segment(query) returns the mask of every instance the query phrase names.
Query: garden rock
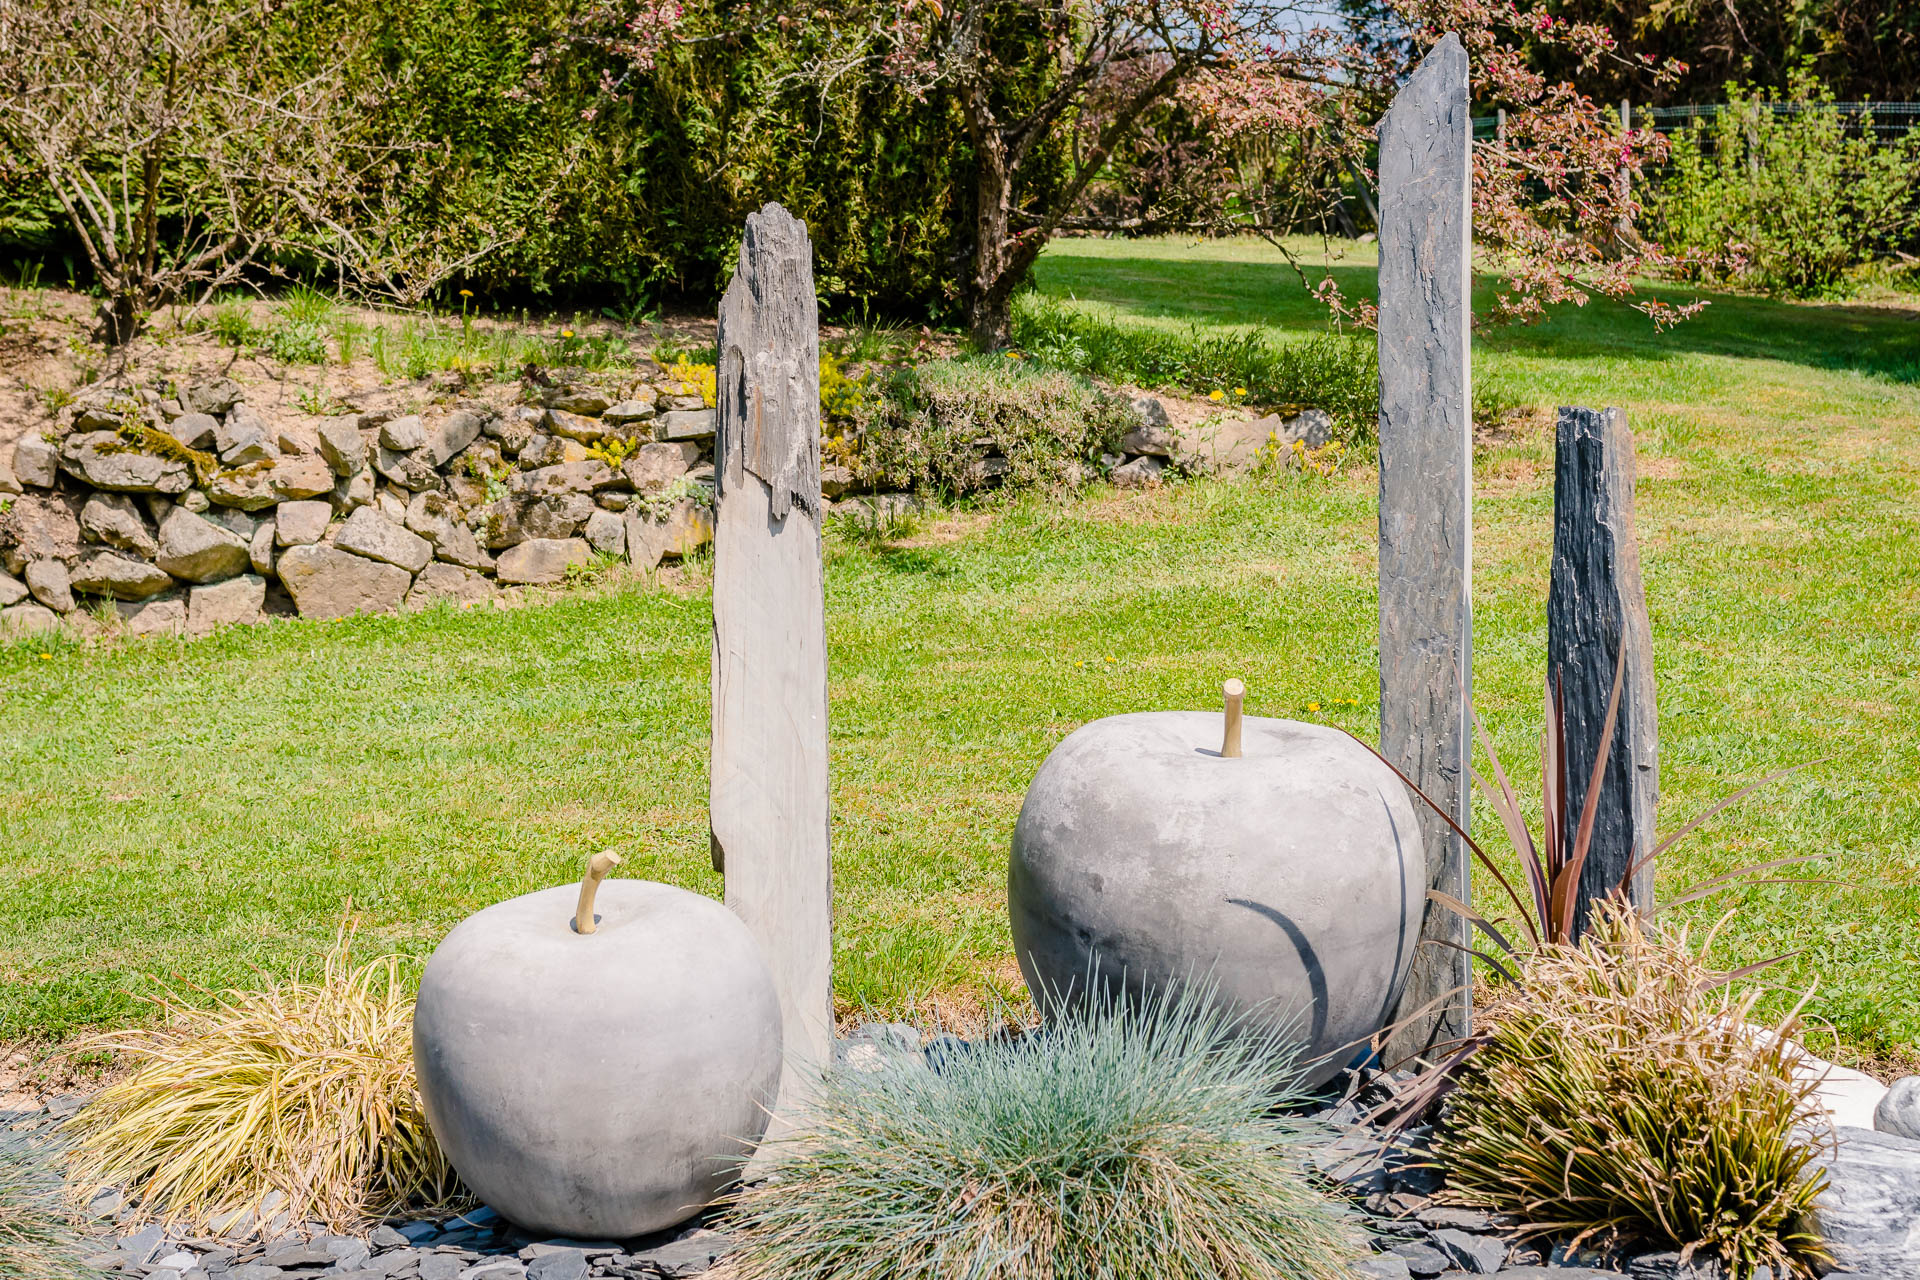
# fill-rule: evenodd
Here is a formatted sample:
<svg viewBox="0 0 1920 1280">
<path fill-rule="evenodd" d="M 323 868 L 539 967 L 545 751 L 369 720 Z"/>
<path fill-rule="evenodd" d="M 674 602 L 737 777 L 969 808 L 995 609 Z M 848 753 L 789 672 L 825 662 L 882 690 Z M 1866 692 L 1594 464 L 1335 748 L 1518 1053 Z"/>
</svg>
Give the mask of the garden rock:
<svg viewBox="0 0 1920 1280">
<path fill-rule="evenodd" d="M 409 607 L 419 608 L 444 600 L 460 604 L 488 602 L 498 593 L 495 585 L 479 573 L 446 562 L 435 562 L 425 567 L 415 579 L 405 601 Z"/>
<path fill-rule="evenodd" d="M 1877 1131 L 1920 1142 L 1920 1076 L 1909 1076 L 1895 1082 L 1876 1106 L 1873 1126 Z"/>
<path fill-rule="evenodd" d="M 532 434 L 518 452 L 518 461 L 523 468 L 533 469 L 558 464 L 567 460 L 566 442 L 557 437 L 546 434 Z"/>
<path fill-rule="evenodd" d="M 848 467 L 837 464 L 829 464 L 822 467 L 820 473 L 822 496 L 830 500 L 839 499 L 852 488 L 856 480 L 853 472 Z"/>
<path fill-rule="evenodd" d="M 474 533 L 464 525 L 450 521 L 435 546 L 435 558 L 460 567 L 481 572 L 492 572 L 496 567 L 496 560 L 482 549 Z"/>
<path fill-rule="evenodd" d="M 1481 1211 L 1449 1206 L 1434 1206 L 1421 1209 L 1414 1214 L 1416 1222 L 1431 1229 L 1449 1228 L 1477 1234 L 1493 1233 L 1498 1229 L 1491 1215 Z"/>
<path fill-rule="evenodd" d="M 394 523 L 372 507 L 365 507 L 354 512 L 337 532 L 333 543 L 338 549 L 401 567 L 411 574 L 419 571 L 432 559 L 433 549 L 427 541 Z"/>
<path fill-rule="evenodd" d="M 700 458 L 699 446 L 690 442 L 653 442 L 643 446 L 623 463 L 622 472 L 635 491 L 644 494 L 656 494 L 665 490 L 688 471 Z"/>
<path fill-rule="evenodd" d="M 588 389 L 568 388 L 548 399 L 549 408 L 573 414 L 592 416 L 602 416 L 611 404 L 609 398 L 599 392 Z"/>
<path fill-rule="evenodd" d="M 214 505 L 246 511 L 262 510 L 280 500 L 272 486 L 271 469 L 266 463 L 256 463 L 234 469 L 219 471 L 207 485 L 206 496 Z"/>
<path fill-rule="evenodd" d="M 557 435 L 586 444 L 598 444 L 610 434 L 609 425 L 598 419 L 584 416 L 558 409 L 550 409 L 546 415 L 544 423 L 547 429 Z"/>
<path fill-rule="evenodd" d="M 1279 442 L 1289 446 L 1298 441 L 1309 449 L 1318 449 L 1331 442 L 1334 425 L 1333 419 L 1321 409 L 1309 408 L 1291 418 L 1282 420 L 1278 434 Z"/>
<path fill-rule="evenodd" d="M 409 452 L 396 452 L 383 444 L 376 450 L 375 468 L 380 474 L 399 487 L 415 492 L 442 488 L 441 479 L 424 450 Z"/>
<path fill-rule="evenodd" d="M 1131 400 L 1131 405 L 1143 426 L 1165 428 L 1170 426 L 1170 420 L 1163 404 L 1158 398 L 1148 395 L 1142 395 Z"/>
<path fill-rule="evenodd" d="M 632 565 L 644 569 L 655 568 L 666 556 L 683 557 L 710 543 L 713 537 L 712 513 L 709 508 L 689 498 L 680 500 L 663 517 L 657 517 L 643 504 L 632 507 L 625 513 L 627 554 Z"/>
<path fill-rule="evenodd" d="M 379 431 L 379 444 L 386 449 L 397 452 L 409 452 L 424 447 L 427 442 L 427 433 L 422 419 L 415 414 L 389 419 L 381 425 Z"/>
<path fill-rule="evenodd" d="M 365 469 L 367 462 L 366 445 L 358 427 L 342 419 L 331 419 L 322 423 L 318 429 L 318 445 L 322 456 L 336 476 L 347 477 Z"/>
<path fill-rule="evenodd" d="M 509 490 L 518 497 L 548 497 L 576 493 L 588 493 L 611 485 L 621 478 L 605 462 L 595 458 L 513 473 L 509 481 Z"/>
<path fill-rule="evenodd" d="M 124 631 L 129 636 L 156 635 L 184 635 L 187 621 L 187 605 L 177 598 L 144 602 L 126 602 L 115 605 Z"/>
<path fill-rule="evenodd" d="M 133 602 L 149 599 L 174 585 L 171 576 L 151 563 L 104 551 L 83 559 L 71 574 L 71 586 L 88 594 L 110 596 L 121 601 Z"/>
<path fill-rule="evenodd" d="M 269 486 L 279 500 L 298 500 L 318 497 L 331 492 L 337 480 L 328 464 L 319 456 L 305 455 L 301 456 L 282 456 L 268 473 Z"/>
<path fill-rule="evenodd" d="M 0 607 L 12 606 L 27 598 L 29 591 L 24 583 L 8 574 L 0 573 Z"/>
<path fill-rule="evenodd" d="M 401 604 L 413 580 L 405 569 L 322 545 L 292 547 L 279 558 L 278 573 L 301 616 L 326 619 L 345 617 L 360 613 L 393 611 Z"/>
<path fill-rule="evenodd" d="M 0 515 L 0 548 L 4 548 L 6 568 L 14 574 L 22 573 L 29 562 L 41 559 L 60 559 L 71 563 L 82 552 L 81 531 L 73 507 L 59 496 L 34 497 L 29 495 L 15 499 L 9 509 Z"/>
<path fill-rule="evenodd" d="M 1920 1276 L 1920 1141 L 1872 1130 L 1837 1125 L 1833 1152 L 1819 1157 L 1829 1179 L 1815 1206 L 1819 1229 L 1843 1266 L 1863 1272 L 1883 1272 L 1893 1276 Z"/>
<path fill-rule="evenodd" d="M 361 471 L 338 483 L 327 499 L 337 514 L 348 514 L 360 507 L 370 504 L 375 499 L 375 485 L 371 472 Z"/>
<path fill-rule="evenodd" d="M 158 553 L 158 544 L 135 503 L 117 493 L 97 493 L 88 498 L 80 511 L 79 522 L 83 535 L 97 542 L 149 558 Z"/>
<path fill-rule="evenodd" d="M 1280 419 L 1254 419 L 1237 418 L 1190 428 L 1181 436 L 1182 460 L 1195 470 L 1213 473 L 1243 470 L 1254 465 L 1259 459 L 1262 450 L 1277 450 L 1279 446 L 1276 433 Z"/>
<path fill-rule="evenodd" d="M 21 484 L 42 488 L 52 488 L 57 479 L 58 453 L 54 446 L 37 435 L 30 433 L 16 441 L 12 464 L 15 477 Z"/>
<path fill-rule="evenodd" d="M 523 503 L 520 510 L 520 525 L 529 539 L 563 539 L 571 537 L 596 508 L 591 498 L 584 494 L 571 493 L 558 495 Z"/>
<path fill-rule="evenodd" d="M 247 625 L 258 621 L 265 601 L 266 582 L 264 577 L 253 574 L 244 574 L 219 584 L 193 587 L 189 593 L 187 631 L 190 636 L 205 636 L 224 625 Z"/>
<path fill-rule="evenodd" d="M 469 446 L 480 434 L 484 420 L 476 413 L 463 409 L 455 411 L 429 431 L 426 442 L 427 451 L 436 467 L 444 466 L 451 459 Z"/>
<path fill-rule="evenodd" d="M 1113 470 L 1110 479 L 1117 488 L 1141 488 L 1150 487 L 1158 484 L 1166 465 L 1158 456 L 1143 455 Z"/>
<path fill-rule="evenodd" d="M 716 433 L 717 413 L 713 408 L 677 409 L 660 415 L 655 424 L 655 440 L 667 442 L 686 441 L 704 441 L 712 439 Z"/>
<path fill-rule="evenodd" d="M 1422 1242 L 1407 1242 L 1392 1246 L 1388 1255 L 1397 1257 L 1404 1261 L 1411 1273 L 1416 1276 L 1434 1276 L 1451 1269 L 1452 1263 L 1450 1255 L 1441 1249 Z"/>
<path fill-rule="evenodd" d="M 181 402 L 186 411 L 214 415 L 225 414 L 242 400 L 243 392 L 237 383 L 227 378 L 218 378 L 189 386 L 181 395 Z"/>
<path fill-rule="evenodd" d="M 1355 1271 L 1371 1280 L 1411 1280 L 1411 1271 L 1405 1259 L 1393 1254 L 1382 1254 L 1360 1261 L 1353 1266 Z"/>
<path fill-rule="evenodd" d="M 731 1250 L 732 1242 L 726 1235 L 709 1229 L 698 1228 L 663 1246 L 634 1255 L 632 1261 L 633 1269 L 650 1271 L 669 1280 L 701 1273 L 711 1268 Z"/>
<path fill-rule="evenodd" d="M 210 583 L 234 576 L 250 567 L 249 543 L 230 529 L 180 508 L 174 508 L 160 526 L 157 562 L 160 568 L 175 577 L 194 583 Z"/>
<path fill-rule="evenodd" d="M 616 558 L 625 554 L 625 534 L 624 523 L 618 515 L 601 509 L 589 516 L 582 534 L 589 545 L 595 552 Z"/>
<path fill-rule="evenodd" d="M 579 539 L 534 538 L 516 545 L 499 557 L 495 574 L 501 582 L 519 584 L 550 584 L 563 580 L 569 568 L 574 565 L 585 566 L 591 562 L 591 552 L 587 543 Z"/>
<path fill-rule="evenodd" d="M 1178 439 L 1168 424 L 1163 409 L 1158 422 L 1146 421 L 1127 434 L 1121 442 L 1120 449 L 1124 454 L 1137 455 L 1147 455 L 1167 459 L 1175 455 L 1178 445 Z M 1156 401 L 1149 401 L 1158 408 L 1160 403 Z"/>
<path fill-rule="evenodd" d="M 126 492 L 182 493 L 192 486 L 192 472 L 185 463 L 136 451 L 114 432 L 105 431 L 70 435 L 59 452 L 62 468 L 94 488 Z"/>
<path fill-rule="evenodd" d="M 283 547 L 314 544 L 321 541 L 332 516 L 332 507 L 327 501 L 288 501 L 278 506 L 274 523 L 274 536 L 276 544 Z"/>
<path fill-rule="evenodd" d="M 267 422 L 257 413 L 242 404 L 231 410 L 214 432 L 214 449 L 222 464 L 231 467 L 266 461 L 277 456 L 277 450 L 269 443 Z"/>
<path fill-rule="evenodd" d="M 656 406 L 650 401 L 629 399 L 607 407 L 600 415 L 605 421 L 618 425 L 623 425 L 651 420 L 656 416 Z"/>
<path fill-rule="evenodd" d="M 1452 1228 L 1442 1228 L 1432 1233 L 1435 1244 L 1447 1254 L 1461 1270 L 1479 1274 L 1491 1274 L 1497 1271 L 1506 1259 L 1508 1248 L 1504 1239 L 1475 1234 Z"/>
<path fill-rule="evenodd" d="M 59 615 L 39 603 L 27 602 L 0 609 L 0 636 L 19 636 L 46 633 L 57 629 L 59 625 Z"/>
<path fill-rule="evenodd" d="M 210 414 L 193 412 L 183 414 L 173 419 L 163 430 L 185 448 L 198 451 L 208 451 L 213 443 L 220 422 Z"/>
<path fill-rule="evenodd" d="M 573 1249 L 559 1249 L 539 1255 L 526 1268 L 526 1280 L 587 1280 L 590 1269 L 587 1255 L 581 1251 Z"/>
<path fill-rule="evenodd" d="M 249 561 L 256 574 L 271 575 L 273 567 L 273 552 L 275 544 L 276 520 L 268 519 L 255 528 L 249 541 Z"/>
<path fill-rule="evenodd" d="M 61 613 L 71 612 L 75 606 L 68 568 L 63 561 L 50 559 L 31 562 L 25 569 L 25 582 L 32 595 L 44 605 Z"/>
</svg>

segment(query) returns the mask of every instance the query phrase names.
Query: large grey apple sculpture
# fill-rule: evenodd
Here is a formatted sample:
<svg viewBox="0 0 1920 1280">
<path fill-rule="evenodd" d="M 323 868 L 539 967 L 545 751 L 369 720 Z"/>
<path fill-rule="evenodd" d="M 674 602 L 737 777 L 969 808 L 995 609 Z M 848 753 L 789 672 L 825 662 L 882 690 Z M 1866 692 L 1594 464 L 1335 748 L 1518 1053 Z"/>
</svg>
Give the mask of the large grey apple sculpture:
<svg viewBox="0 0 1920 1280">
<path fill-rule="evenodd" d="M 434 1134 L 467 1187 L 507 1219 L 531 1231 L 590 1239 L 624 1239 L 674 1225 L 713 1201 L 733 1179 L 765 1130 L 782 1062 L 782 1021 L 771 973 L 746 925 L 718 902 L 671 886 L 639 880 L 601 880 L 618 858 L 599 853 L 580 887 L 562 886 L 495 904 L 459 924 L 436 949 L 423 974 L 415 1012 L 414 1053 L 422 1098 Z"/>
<path fill-rule="evenodd" d="M 1013 837 L 1008 886 L 1012 934 L 1019 964 L 1036 1001 L 1049 1010 L 1089 978 L 1133 996 L 1171 981 L 1201 979 L 1235 1014 L 1286 1024 L 1301 1042 L 1310 1084 L 1332 1076 L 1390 1016 L 1412 963 L 1426 901 L 1424 852 L 1411 796 L 1391 770 L 1358 743 L 1332 727 L 1241 715 L 1241 682 L 1229 681 L 1226 713 L 1162 712 L 1121 715 L 1089 723 L 1072 733 L 1047 757 L 1027 793 Z"/>
</svg>

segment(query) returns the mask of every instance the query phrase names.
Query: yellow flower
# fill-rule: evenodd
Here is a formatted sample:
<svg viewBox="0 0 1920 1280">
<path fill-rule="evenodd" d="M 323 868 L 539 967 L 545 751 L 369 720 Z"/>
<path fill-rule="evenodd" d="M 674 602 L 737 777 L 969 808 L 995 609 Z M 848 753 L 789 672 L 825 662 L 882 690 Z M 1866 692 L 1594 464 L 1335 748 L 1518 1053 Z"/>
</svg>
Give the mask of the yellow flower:
<svg viewBox="0 0 1920 1280">
<path fill-rule="evenodd" d="M 1247 389 L 1243 385 L 1242 387 L 1233 388 L 1233 394 L 1236 396 L 1245 396 L 1247 393 Z"/>
<path fill-rule="evenodd" d="M 1018 360 L 1024 359 L 1023 355 L 1016 351 L 1009 351 L 1006 353 L 1008 358 Z"/>
<path fill-rule="evenodd" d="M 1208 400 L 1217 402 L 1225 398 L 1225 393 L 1217 389 L 1209 393 Z"/>
<path fill-rule="evenodd" d="M 41 660 L 52 660 L 52 655 L 49 653 L 42 653 L 38 655 Z"/>
<path fill-rule="evenodd" d="M 469 298 L 474 296 L 471 290 L 465 289 L 459 290 L 459 296 Z"/>
<path fill-rule="evenodd" d="M 1113 656 L 1109 655 L 1105 659 L 1106 662 L 1111 663 L 1117 662 Z"/>
<path fill-rule="evenodd" d="M 1319 712 L 1321 704 L 1317 702 L 1310 702 L 1307 706 L 1307 710 L 1310 712 Z"/>
</svg>

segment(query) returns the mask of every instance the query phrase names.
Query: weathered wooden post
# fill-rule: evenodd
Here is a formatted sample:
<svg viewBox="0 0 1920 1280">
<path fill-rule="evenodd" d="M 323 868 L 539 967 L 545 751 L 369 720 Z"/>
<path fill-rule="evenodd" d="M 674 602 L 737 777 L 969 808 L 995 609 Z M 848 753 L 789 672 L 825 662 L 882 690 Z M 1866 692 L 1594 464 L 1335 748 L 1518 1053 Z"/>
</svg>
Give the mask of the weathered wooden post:
<svg viewBox="0 0 1920 1280">
<path fill-rule="evenodd" d="M 1471 138 L 1467 55 L 1451 33 L 1429 51 L 1380 124 L 1379 357 L 1381 742 L 1387 758 L 1465 829 L 1469 812 L 1471 556 Z M 1403 1019 L 1426 1004 L 1434 1006 L 1402 1027 L 1387 1048 L 1396 1060 L 1468 1032 L 1470 967 L 1466 923 L 1454 913 L 1428 903 L 1420 950 L 1398 1008 Z M 1420 806 L 1429 887 L 1468 901 L 1469 875 L 1465 845 L 1438 816 Z"/>
<path fill-rule="evenodd" d="M 1548 666 L 1550 686 L 1560 689 L 1565 713 L 1568 822 L 1561 838 L 1571 845 L 1594 765 L 1615 674 L 1624 648 L 1621 701 L 1588 854 L 1580 881 L 1578 929 L 1584 929 L 1590 901 L 1617 889 L 1626 873 L 1653 843 L 1658 790 L 1657 717 L 1649 619 L 1639 561 L 1634 509 L 1634 447 L 1624 412 L 1562 406 L 1558 414 L 1555 489 L 1555 529 L 1548 608 Z M 1653 868 L 1645 865 L 1632 880 L 1628 896 L 1645 911 L 1653 904 Z"/>
<path fill-rule="evenodd" d="M 779 989 L 786 1053 L 776 1128 L 832 1055 L 827 683 L 820 512 L 817 308 L 807 228 L 775 203 L 748 217 L 737 269 L 720 305 L 718 334 L 716 475 L 718 490 L 714 554 L 710 819 L 714 866 L 725 876 L 725 903 L 747 923 L 763 949 Z"/>
</svg>

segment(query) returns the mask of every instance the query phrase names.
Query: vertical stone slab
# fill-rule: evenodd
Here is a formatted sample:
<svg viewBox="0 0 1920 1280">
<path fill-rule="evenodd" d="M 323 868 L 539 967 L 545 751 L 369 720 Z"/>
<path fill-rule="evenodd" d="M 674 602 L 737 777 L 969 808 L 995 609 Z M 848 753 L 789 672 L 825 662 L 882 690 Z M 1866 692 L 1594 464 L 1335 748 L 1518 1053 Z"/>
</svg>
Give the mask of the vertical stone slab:
<svg viewBox="0 0 1920 1280">
<path fill-rule="evenodd" d="M 1650 628 L 1638 552 L 1634 510 L 1634 447 L 1624 412 L 1562 406 L 1558 415 L 1555 487 L 1555 530 L 1548 609 L 1548 672 L 1564 698 L 1569 818 L 1563 836 L 1570 847 L 1595 761 L 1617 664 L 1625 647 L 1622 696 L 1587 860 L 1580 882 L 1580 928 L 1584 929 L 1589 902 L 1618 888 L 1625 874 L 1654 841 L 1658 786 L 1657 715 Z M 1646 911 L 1653 905 L 1653 868 L 1643 867 L 1629 886 L 1629 898 Z"/>
<path fill-rule="evenodd" d="M 1449 34 L 1432 49 L 1397 96 L 1380 126 L 1379 340 L 1380 372 L 1380 594 L 1381 736 L 1383 754 L 1465 829 L 1469 810 L 1470 576 L 1472 546 L 1470 372 L 1471 129 L 1467 56 L 1457 37 Z M 1467 1033 L 1470 1005 L 1466 923 L 1450 912 L 1429 902 L 1419 952 L 1396 1016 L 1440 1002 L 1398 1032 L 1387 1048 L 1396 1060 Z M 1428 887 L 1468 901 L 1469 876 L 1466 846 L 1437 815 L 1420 805 Z"/>
<path fill-rule="evenodd" d="M 747 219 L 738 267 L 720 305 L 718 334 L 716 475 L 718 486 L 714 555 L 710 817 L 714 864 L 725 876 L 725 902 L 749 925 L 765 952 L 779 990 L 787 1055 L 775 1128 L 832 1055 L 827 687 L 819 469 L 818 322 L 806 226 L 772 203 Z"/>
</svg>

